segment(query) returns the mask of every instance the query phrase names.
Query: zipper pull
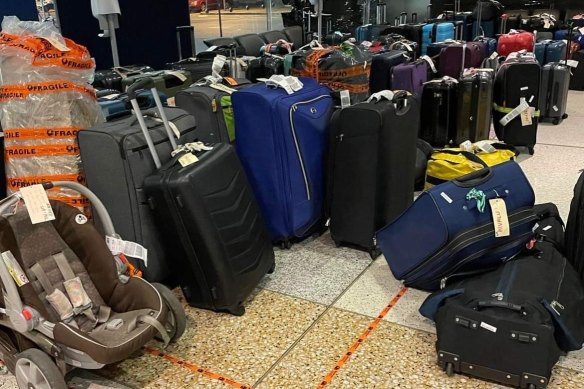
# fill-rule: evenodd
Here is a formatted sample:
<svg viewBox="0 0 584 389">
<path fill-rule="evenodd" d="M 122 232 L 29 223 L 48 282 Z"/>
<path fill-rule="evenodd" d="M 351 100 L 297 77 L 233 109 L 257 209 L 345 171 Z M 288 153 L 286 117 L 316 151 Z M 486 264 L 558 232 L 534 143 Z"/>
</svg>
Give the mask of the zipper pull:
<svg viewBox="0 0 584 389">
<path fill-rule="evenodd" d="M 343 142 L 344 135 L 342 132 L 339 136 L 339 142 Z"/>
<path fill-rule="evenodd" d="M 557 314 L 559 316 L 561 315 L 559 311 L 558 312 L 558 308 L 564 311 L 565 307 L 557 301 L 556 302 L 555 300 L 550 303 L 551 307 Z"/>
<path fill-rule="evenodd" d="M 446 283 L 448 279 L 448 277 L 444 277 L 446 278 L 442 278 L 440 282 L 440 289 L 444 289 L 446 287 Z"/>
<path fill-rule="evenodd" d="M 497 299 L 499 301 L 503 301 L 504 297 L 503 293 L 495 293 L 490 296 L 493 297 Z"/>
<path fill-rule="evenodd" d="M 214 113 L 216 113 L 218 108 L 217 106 L 217 102 L 214 98 L 211 103 L 212 111 Z"/>
<path fill-rule="evenodd" d="M 298 108 L 297 105 L 293 105 L 292 108 L 293 112 L 296 112 Z"/>
</svg>

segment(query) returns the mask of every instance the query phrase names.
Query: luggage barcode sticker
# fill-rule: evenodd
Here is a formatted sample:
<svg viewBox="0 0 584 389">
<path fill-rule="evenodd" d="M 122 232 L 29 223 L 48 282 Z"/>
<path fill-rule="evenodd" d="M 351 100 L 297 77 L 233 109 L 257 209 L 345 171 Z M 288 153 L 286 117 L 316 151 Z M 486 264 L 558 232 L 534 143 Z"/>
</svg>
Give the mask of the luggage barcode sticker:
<svg viewBox="0 0 584 389">
<path fill-rule="evenodd" d="M 495 237 L 505 237 L 510 235 L 510 227 L 505 200 L 498 198 L 489 200 L 490 205 L 494 224 L 495 232 Z"/>
<path fill-rule="evenodd" d="M 19 193 L 21 193 L 31 220 L 32 225 L 48 221 L 55 220 L 55 217 L 46 192 L 43 186 L 39 184 L 21 188 Z"/>
<path fill-rule="evenodd" d="M 545 231 L 548 231 L 553 228 L 551 225 L 549 225 L 547 226 L 541 230 Z"/>
<path fill-rule="evenodd" d="M 498 332 L 497 331 L 497 327 L 495 327 L 491 325 L 484 322 L 481 322 L 480 327 L 494 333 Z"/>
<path fill-rule="evenodd" d="M 450 204 L 454 203 L 453 202 L 453 200 L 444 192 L 441 193 L 441 197 L 442 197 Z"/>
<path fill-rule="evenodd" d="M 148 250 L 144 247 L 136 243 L 127 241 L 110 236 L 106 236 L 106 243 L 113 255 L 122 254 L 134 258 L 141 259 L 147 268 L 147 252 Z"/>
</svg>

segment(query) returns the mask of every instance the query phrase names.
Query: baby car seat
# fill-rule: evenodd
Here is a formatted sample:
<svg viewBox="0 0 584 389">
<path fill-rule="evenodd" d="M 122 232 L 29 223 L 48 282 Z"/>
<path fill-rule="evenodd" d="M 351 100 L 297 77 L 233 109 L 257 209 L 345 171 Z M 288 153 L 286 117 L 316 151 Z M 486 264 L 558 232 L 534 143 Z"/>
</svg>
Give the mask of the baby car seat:
<svg viewBox="0 0 584 389">
<path fill-rule="evenodd" d="M 0 351 L 9 370 L 15 374 L 19 388 L 35 388 L 66 389 L 64 375 L 73 367 L 96 369 L 125 359 L 157 335 L 167 344 L 178 339 L 185 330 L 186 317 L 182 305 L 171 291 L 162 285 L 151 284 L 141 278 L 120 274 L 119 255 L 113 255 L 104 238 L 87 218 L 75 208 L 60 202 L 50 202 L 56 220 L 33 224 L 19 192 L 0 202 L 0 278 L 2 285 L 0 304 L 4 311 L 0 318 Z M 60 182 L 54 185 L 78 190 L 92 202 L 94 211 L 102 223 L 106 235 L 116 237 L 111 220 L 100 201 L 86 188 L 76 183 Z M 54 184 L 44 184 L 46 190 Z"/>
</svg>

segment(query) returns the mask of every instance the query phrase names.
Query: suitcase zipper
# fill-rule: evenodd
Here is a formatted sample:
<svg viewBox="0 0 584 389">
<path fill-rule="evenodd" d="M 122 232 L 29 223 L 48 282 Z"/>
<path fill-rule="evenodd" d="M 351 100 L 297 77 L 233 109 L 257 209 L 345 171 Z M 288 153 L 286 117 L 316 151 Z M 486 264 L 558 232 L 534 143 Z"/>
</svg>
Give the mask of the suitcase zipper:
<svg viewBox="0 0 584 389">
<path fill-rule="evenodd" d="M 297 110 L 299 105 L 302 105 L 312 103 L 322 99 L 331 97 L 327 95 L 322 95 L 315 98 L 309 100 L 298 102 L 292 105 L 289 111 L 289 118 L 291 130 L 293 138 L 303 177 L 307 196 L 307 200 L 311 200 L 311 193 L 309 181 L 304 161 L 299 144 L 294 123 L 294 114 Z"/>
<path fill-rule="evenodd" d="M 437 253 L 433 255 L 413 269 L 404 275 L 404 279 L 410 278 L 431 263 L 433 259 L 441 257 L 445 253 L 450 252 L 454 253 L 461 248 L 474 243 L 493 233 L 493 222 L 489 222 L 481 226 L 466 232 L 460 235 Z M 528 221 L 539 219 L 536 215 L 531 214 L 530 216 L 513 221 L 510 225 L 512 227 Z M 518 212 L 510 217 L 510 221 L 514 218 L 518 218 L 525 213 L 531 213 L 531 207 Z M 467 238 L 468 235 L 472 235 L 479 230 L 483 230 L 487 231 L 479 235 Z"/>
<path fill-rule="evenodd" d="M 566 265 L 567 261 L 564 257 L 562 272 L 560 276 L 560 278 L 558 282 L 558 287 L 555 300 L 553 300 L 550 304 L 551 307 L 557 314 L 559 316 L 561 315 L 558 309 L 565 310 L 564 306 L 560 303 L 558 301 L 561 289 L 561 286 L 563 282 L 565 275 Z"/>
</svg>

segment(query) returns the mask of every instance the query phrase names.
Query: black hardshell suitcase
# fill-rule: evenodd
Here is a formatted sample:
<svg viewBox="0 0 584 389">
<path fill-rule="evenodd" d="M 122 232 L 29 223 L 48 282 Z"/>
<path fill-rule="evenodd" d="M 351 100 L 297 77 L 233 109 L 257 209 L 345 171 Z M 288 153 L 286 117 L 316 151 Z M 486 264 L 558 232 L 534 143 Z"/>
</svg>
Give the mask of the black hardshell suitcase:
<svg viewBox="0 0 584 389">
<path fill-rule="evenodd" d="M 407 61 L 408 59 L 405 51 L 397 50 L 393 50 L 388 52 L 374 55 L 372 58 L 370 78 L 370 93 L 374 93 L 385 90 L 391 90 L 391 68 Z"/>
<path fill-rule="evenodd" d="M 584 280 L 584 244 L 582 241 L 582 237 L 584 234 L 584 173 L 582 173 L 574 188 L 574 196 L 571 202 L 569 214 L 566 228 L 565 241 L 566 255 L 568 259 L 574 267 L 579 275 L 581 280 Z"/>
<path fill-rule="evenodd" d="M 139 124 L 134 116 L 126 116 L 79 132 L 78 139 L 87 185 L 102 201 L 111 215 L 115 228 L 125 239 L 139 243 L 148 249 L 148 267 L 141 261 L 132 261 L 143 273 L 147 280 L 153 282 L 172 282 L 171 272 L 166 264 L 171 257 L 159 237 L 159 228 L 154 219 L 143 191 L 143 179 L 155 170 L 155 164 L 147 153 L 147 142 L 143 135 Z M 145 120 L 154 143 L 163 163 L 170 159 L 172 148 L 159 117 L 154 111 L 147 111 Z M 177 108 L 165 108 L 166 115 L 180 133 L 179 143 L 192 142 L 198 138 L 195 119 L 184 111 Z"/>
<path fill-rule="evenodd" d="M 239 85 L 230 87 L 224 90 L 214 88 L 209 85 L 203 84 L 196 84 L 178 93 L 175 98 L 176 106 L 186 111 L 197 119 L 198 133 L 198 140 L 207 143 L 230 143 L 231 141 L 224 117 L 224 109 L 233 109 L 230 107 L 225 107 L 221 101 L 222 97 L 229 95 L 228 90 L 237 90 L 253 85 L 247 80 L 238 80 Z"/>
<path fill-rule="evenodd" d="M 243 303 L 267 273 L 274 271 L 275 261 L 273 249 L 258 206 L 242 166 L 233 147 L 225 142 L 208 147 L 199 142 L 175 147 L 175 156 L 163 166 L 158 160 L 157 149 L 148 147 L 157 169 L 144 180 L 144 194 L 160 228 L 162 241 L 170 254 L 166 264 L 178 278 L 182 290 L 188 303 L 199 308 L 228 312 L 235 315 L 243 315 L 245 311 Z M 146 80 L 130 88 L 128 94 L 135 112 L 141 113 L 134 91 L 141 87 L 149 88 L 156 93 L 151 80 Z M 148 138 L 149 131 L 143 126 L 144 137 Z M 167 135 L 172 138 L 172 131 L 167 127 Z"/>
<path fill-rule="evenodd" d="M 379 255 L 375 239 L 375 232 L 395 219 L 412 203 L 414 193 L 417 137 L 419 122 L 419 101 L 412 96 L 401 93 L 395 95 L 392 102 L 385 100 L 357 104 L 336 112 L 332 121 L 331 144 L 329 159 L 329 167 L 328 198 L 331 236 L 338 246 L 342 244 L 366 250 L 375 258 Z"/>
<path fill-rule="evenodd" d="M 537 142 L 537 132 L 539 119 L 538 115 L 533 116 L 531 125 L 523 126 L 521 116 L 516 117 L 504 127 L 500 122 L 511 110 L 519 106 L 522 98 L 538 112 L 540 89 L 541 67 L 534 57 L 521 57 L 503 62 L 498 71 L 495 82 L 494 95 L 495 108 L 493 113 L 495 132 L 499 140 L 514 146 L 524 146 L 528 148 L 530 154 L 534 154 L 534 147 Z"/>
<path fill-rule="evenodd" d="M 543 66 L 542 71 L 541 85 L 539 105 L 540 112 L 540 121 L 550 121 L 556 126 L 569 116 L 566 113 L 570 80 L 570 69 L 567 65 L 558 63 L 549 63 Z"/>
<path fill-rule="evenodd" d="M 465 141 L 469 140 L 474 143 L 481 140 L 488 140 L 490 132 L 492 120 L 492 102 L 494 82 L 494 71 L 478 71 L 471 75 L 463 76 L 459 84 L 458 117 L 457 134 L 455 138 L 455 144 L 459 144 Z"/>
<path fill-rule="evenodd" d="M 116 90 L 120 92 L 124 92 L 123 83 L 123 78 L 129 77 L 148 72 L 154 72 L 154 69 L 145 65 L 128 65 L 130 66 L 119 67 L 106 70 L 99 70 L 95 72 L 94 80 L 92 85 L 96 88 Z"/>
<path fill-rule="evenodd" d="M 580 50 L 572 54 L 572 59 L 580 64 L 576 68 L 572 68 L 572 76 L 570 80 L 570 89 L 573 90 L 584 91 L 584 50 Z"/>
<path fill-rule="evenodd" d="M 284 75 L 284 59 L 280 57 L 276 56 L 268 55 L 263 55 L 262 57 L 256 58 L 250 61 L 247 66 L 246 74 L 246 78 L 254 83 L 258 82 L 258 78 L 269 78 L 273 75 Z"/>
<path fill-rule="evenodd" d="M 429 296 L 420 309 L 421 314 L 436 322 L 438 363 L 450 375 L 460 373 L 520 388 L 543 389 L 547 387 L 554 366 L 564 352 L 579 350 L 584 340 L 584 292 L 579 278 L 564 256 L 552 243 L 541 242 L 532 250 L 517 259 L 511 260 L 498 269 L 474 278 L 456 283 Z"/>
<path fill-rule="evenodd" d="M 458 83 L 452 79 L 441 79 L 427 82 L 424 87 L 422 95 L 420 138 L 436 147 L 442 147 L 452 144 L 456 136 L 458 112 L 457 113 L 458 97 Z"/>
</svg>

